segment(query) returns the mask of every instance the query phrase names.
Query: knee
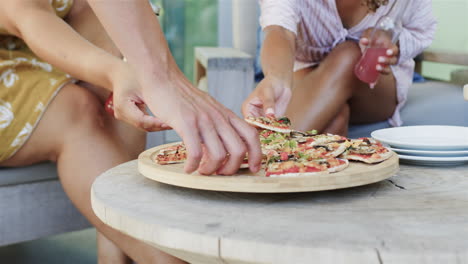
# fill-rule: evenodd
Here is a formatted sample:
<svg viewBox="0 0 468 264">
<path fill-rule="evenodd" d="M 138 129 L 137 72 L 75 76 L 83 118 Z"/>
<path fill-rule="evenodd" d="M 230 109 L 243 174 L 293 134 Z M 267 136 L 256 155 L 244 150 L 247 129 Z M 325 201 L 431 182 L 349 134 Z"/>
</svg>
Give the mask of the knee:
<svg viewBox="0 0 468 264">
<path fill-rule="evenodd" d="M 337 45 L 333 51 L 340 62 L 340 65 L 346 66 L 350 66 L 355 67 L 353 66 L 357 63 L 361 56 L 361 51 L 359 46 L 357 42 L 351 41 L 346 41 L 342 43 L 338 45 Z"/>
<path fill-rule="evenodd" d="M 63 88 L 63 92 L 66 98 L 63 114 L 64 121 L 68 124 L 67 128 L 70 128 L 74 131 L 84 131 L 82 129 L 94 131 L 97 129 L 102 130 L 107 126 L 105 125 L 107 118 L 103 106 L 96 96 L 91 92 L 85 88 L 74 84 L 70 84 Z"/>
</svg>

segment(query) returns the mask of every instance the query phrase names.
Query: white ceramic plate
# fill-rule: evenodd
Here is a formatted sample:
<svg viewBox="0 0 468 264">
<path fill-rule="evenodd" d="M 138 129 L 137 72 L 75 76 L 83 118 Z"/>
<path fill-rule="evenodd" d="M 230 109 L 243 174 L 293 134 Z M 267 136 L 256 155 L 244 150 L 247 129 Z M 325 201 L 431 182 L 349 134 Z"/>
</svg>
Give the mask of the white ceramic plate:
<svg viewBox="0 0 468 264">
<path fill-rule="evenodd" d="M 389 149 L 399 154 L 407 155 L 420 156 L 444 157 L 453 157 L 468 156 L 468 150 L 446 150 L 448 151 L 440 150 L 424 150 L 402 149 L 390 147 L 386 147 Z"/>
<path fill-rule="evenodd" d="M 397 127 L 377 130 L 371 133 L 371 136 L 377 140 L 387 144 L 394 148 L 420 150 L 468 150 L 468 127 L 450 126 L 409 126 L 405 127 Z"/>
<path fill-rule="evenodd" d="M 465 164 L 468 164 L 468 156 L 460 157 L 429 157 L 419 156 L 401 155 L 400 153 L 399 157 L 401 162 L 409 164 L 421 165 L 430 166 L 453 166 Z"/>
</svg>

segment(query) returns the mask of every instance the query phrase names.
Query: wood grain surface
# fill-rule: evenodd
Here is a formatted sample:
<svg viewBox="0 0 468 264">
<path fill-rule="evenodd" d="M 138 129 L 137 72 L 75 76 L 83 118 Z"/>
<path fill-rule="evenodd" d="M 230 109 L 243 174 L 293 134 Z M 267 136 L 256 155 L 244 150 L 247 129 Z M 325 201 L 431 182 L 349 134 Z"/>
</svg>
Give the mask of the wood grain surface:
<svg viewBox="0 0 468 264">
<path fill-rule="evenodd" d="M 193 263 L 334 263 L 371 263 L 375 264 L 402 263 L 468 263 L 468 166 L 444 168 L 401 165 L 397 175 L 389 179 L 372 184 L 353 188 L 318 192 L 265 194 L 207 191 L 176 187 L 148 179 L 137 172 L 137 161 L 132 161 L 107 171 L 96 180 L 92 187 L 92 203 L 94 211 L 100 219 L 114 228 Z"/>
<path fill-rule="evenodd" d="M 239 173 L 233 176 L 220 176 L 214 175 L 208 176 L 204 176 L 197 173 L 191 174 L 184 173 L 183 168 L 184 164 L 160 165 L 154 162 L 157 151 L 172 144 L 167 144 L 147 150 L 140 155 L 138 161 L 138 169 L 141 174 L 150 179 L 177 186 L 197 189 L 208 190 L 238 192 L 265 193 L 273 193 L 296 192 L 315 191 L 339 189 L 363 185 L 377 182 L 395 175 L 398 170 L 398 158 L 395 153 L 390 159 L 378 164 L 370 165 L 357 162 L 350 162 L 350 166 L 341 172 L 308 176 L 292 177 L 288 176 L 284 177 L 266 177 L 263 170 L 256 174 L 252 174 L 248 169 L 240 170 Z"/>
</svg>

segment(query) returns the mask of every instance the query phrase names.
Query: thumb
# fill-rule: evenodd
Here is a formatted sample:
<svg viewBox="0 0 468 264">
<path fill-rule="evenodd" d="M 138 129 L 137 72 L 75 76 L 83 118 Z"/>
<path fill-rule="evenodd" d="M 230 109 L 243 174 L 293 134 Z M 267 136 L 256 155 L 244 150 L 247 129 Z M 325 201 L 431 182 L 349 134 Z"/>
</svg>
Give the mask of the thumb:
<svg viewBox="0 0 468 264">
<path fill-rule="evenodd" d="M 273 91 L 269 91 L 269 90 L 265 92 L 264 91 L 262 99 L 263 103 L 263 107 L 264 115 L 267 116 L 275 117 L 275 97 Z"/>
<path fill-rule="evenodd" d="M 359 42 L 359 46 L 361 50 L 362 54 L 364 52 L 366 48 L 369 44 L 370 42 L 368 38 L 364 37 L 362 38 L 361 38 Z"/>
<path fill-rule="evenodd" d="M 125 100 L 122 103 L 114 105 L 115 117 L 120 120 L 124 121 L 132 125 L 137 128 L 150 132 L 170 129 L 171 128 L 162 122 L 157 118 L 147 114 L 145 105 L 132 100 Z"/>
<path fill-rule="evenodd" d="M 249 96 L 244 102 L 242 106 L 242 113 L 244 117 L 254 116 L 256 117 L 261 115 L 262 103 L 261 99 L 253 94 L 254 95 Z"/>
</svg>

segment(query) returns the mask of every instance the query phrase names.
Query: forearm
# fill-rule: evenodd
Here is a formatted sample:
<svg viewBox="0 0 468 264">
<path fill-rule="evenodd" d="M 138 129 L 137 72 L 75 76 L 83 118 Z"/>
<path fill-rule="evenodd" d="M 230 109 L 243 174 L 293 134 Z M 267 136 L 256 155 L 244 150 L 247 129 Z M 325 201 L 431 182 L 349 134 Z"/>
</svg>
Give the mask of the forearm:
<svg viewBox="0 0 468 264">
<path fill-rule="evenodd" d="M 18 19 L 15 23 L 17 33 L 27 44 L 32 51 L 42 59 L 76 78 L 111 90 L 112 88 L 111 74 L 117 71 L 117 67 L 123 67 L 123 62 L 119 59 L 93 45 L 78 34 L 67 24 L 50 11 L 34 8 L 23 10 L 21 15 L 22 19 Z"/>
<path fill-rule="evenodd" d="M 266 28 L 266 34 L 261 53 L 261 59 L 263 71 L 265 76 L 282 82 L 288 85 L 292 83 L 293 70 L 295 55 L 295 35 L 291 32 L 279 26 L 270 26 Z"/>
<path fill-rule="evenodd" d="M 135 0 L 131 1 L 125 0 L 116 2 L 113 0 L 87 0 L 105 28 L 109 35 L 116 44 L 129 63 L 134 69 L 143 87 L 151 86 L 157 89 L 159 88 L 153 84 L 171 80 L 171 76 L 178 75 L 182 75 L 175 62 L 172 56 L 160 25 L 147 0 Z"/>
</svg>

